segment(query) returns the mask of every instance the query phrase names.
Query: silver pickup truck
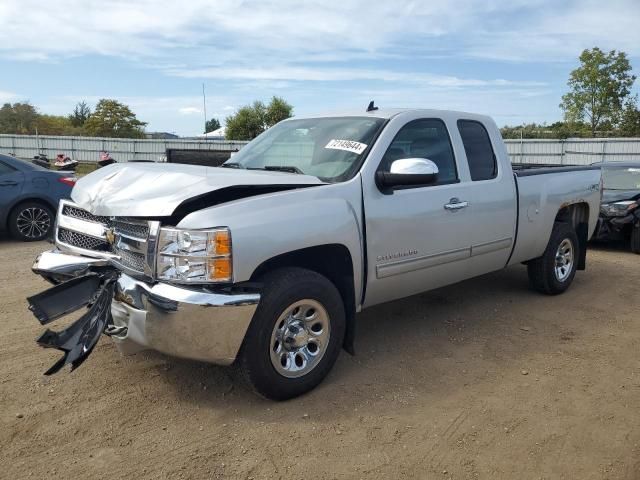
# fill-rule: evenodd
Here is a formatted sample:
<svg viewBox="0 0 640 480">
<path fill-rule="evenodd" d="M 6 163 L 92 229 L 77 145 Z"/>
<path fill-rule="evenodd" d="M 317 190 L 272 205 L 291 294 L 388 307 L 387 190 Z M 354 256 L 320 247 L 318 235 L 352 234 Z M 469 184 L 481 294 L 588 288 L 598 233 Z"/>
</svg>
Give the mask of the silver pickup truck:
<svg viewBox="0 0 640 480">
<path fill-rule="evenodd" d="M 531 286 L 544 294 L 562 294 L 570 285 L 577 270 L 585 269 L 586 244 L 597 224 L 602 176 L 597 167 L 513 168 L 495 123 L 487 116 L 449 111 L 371 109 L 347 115 L 288 119 L 267 130 L 219 168 L 166 164 L 121 164 L 105 167 L 77 181 L 70 202 L 62 202 L 58 211 L 54 250 L 40 254 L 32 269 L 56 285 L 29 299 L 30 308 L 43 325 L 84 306 L 87 310 L 73 325 L 61 331 L 46 330 L 37 343 L 64 351 L 64 356 L 46 373 L 53 373 L 70 363 L 72 370 L 85 360 L 102 334 L 109 335 L 124 354 L 150 348 L 167 354 L 224 365 L 237 364 L 256 391 L 271 399 L 288 399 L 316 387 L 331 369 L 342 347 L 353 354 L 356 314 L 365 308 L 522 263 L 526 264 Z"/>
</svg>

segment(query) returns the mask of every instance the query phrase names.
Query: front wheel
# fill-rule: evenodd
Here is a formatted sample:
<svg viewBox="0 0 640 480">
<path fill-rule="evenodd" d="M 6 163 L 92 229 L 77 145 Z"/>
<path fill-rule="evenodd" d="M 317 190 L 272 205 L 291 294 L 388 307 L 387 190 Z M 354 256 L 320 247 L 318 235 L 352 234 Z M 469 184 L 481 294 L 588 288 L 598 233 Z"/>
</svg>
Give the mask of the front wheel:
<svg viewBox="0 0 640 480">
<path fill-rule="evenodd" d="M 530 284 L 537 291 L 550 295 L 556 295 L 562 293 L 568 289 L 574 278 L 576 272 L 580 246 L 575 230 L 567 223 L 556 222 L 546 249 L 542 256 L 529 262 L 527 266 Z"/>
<path fill-rule="evenodd" d="M 265 275 L 261 280 L 264 286 L 260 303 L 255 313 L 243 344 L 239 359 L 241 369 L 255 391 L 269 399 L 284 400 L 304 394 L 318 385 L 330 371 L 336 360 L 343 342 L 345 330 L 345 313 L 343 301 L 337 288 L 325 277 L 315 272 L 299 268 L 283 268 Z"/>
</svg>

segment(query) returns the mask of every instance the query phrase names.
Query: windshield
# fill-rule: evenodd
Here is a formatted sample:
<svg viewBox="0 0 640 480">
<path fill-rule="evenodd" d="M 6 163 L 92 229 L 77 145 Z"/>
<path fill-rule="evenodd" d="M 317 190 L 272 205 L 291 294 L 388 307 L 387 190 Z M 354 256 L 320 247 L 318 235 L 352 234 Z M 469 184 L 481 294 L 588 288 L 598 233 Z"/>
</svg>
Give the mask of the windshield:
<svg viewBox="0 0 640 480">
<path fill-rule="evenodd" d="M 640 190 L 640 164 L 636 167 L 604 167 L 602 172 L 603 178 L 604 188 L 612 190 Z"/>
<path fill-rule="evenodd" d="M 362 117 L 344 117 L 340 118 L 322 118 L 291 120 L 279 123 L 266 131 L 242 149 L 225 163 L 222 167 L 268 170 L 276 170 L 293 173 L 300 173 L 317 177 L 324 181 L 333 183 L 347 180 L 352 177 L 359 168 L 369 145 L 373 142 L 376 134 L 383 124 L 385 119 Z"/>
</svg>

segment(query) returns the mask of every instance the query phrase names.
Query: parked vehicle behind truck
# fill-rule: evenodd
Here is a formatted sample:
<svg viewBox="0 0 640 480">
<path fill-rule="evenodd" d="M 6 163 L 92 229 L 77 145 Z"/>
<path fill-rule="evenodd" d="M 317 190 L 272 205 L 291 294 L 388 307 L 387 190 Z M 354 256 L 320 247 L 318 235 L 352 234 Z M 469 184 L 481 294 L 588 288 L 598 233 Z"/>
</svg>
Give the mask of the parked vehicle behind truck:
<svg viewBox="0 0 640 480">
<path fill-rule="evenodd" d="M 601 163 L 603 183 L 602 203 L 600 209 L 600 215 L 594 238 L 603 241 L 620 240 L 627 243 L 633 253 L 640 254 L 640 163 L 633 163 L 622 162 L 618 163 Z"/>
<path fill-rule="evenodd" d="M 172 355 L 226 365 L 236 363 L 257 392 L 271 399 L 286 399 L 305 393 L 320 383 L 332 367 L 342 347 L 353 353 L 356 313 L 366 308 L 525 262 L 532 287 L 545 294 L 561 294 L 569 287 L 577 271 L 585 268 L 586 244 L 596 226 L 600 200 L 600 168 L 572 167 L 513 170 L 496 124 L 487 116 L 439 110 L 370 110 L 347 115 L 288 119 L 266 131 L 219 168 L 182 165 L 124 164 L 108 166 L 81 179 L 59 211 L 55 249 L 40 255 L 32 269 L 58 286 L 30 299 L 31 308 L 43 324 L 85 304 L 92 306 L 77 322 L 63 332 L 46 331 L 38 343 L 66 353 L 49 374 L 70 363 L 75 369 L 88 355 L 104 330 L 125 354 L 148 347 Z"/>
</svg>

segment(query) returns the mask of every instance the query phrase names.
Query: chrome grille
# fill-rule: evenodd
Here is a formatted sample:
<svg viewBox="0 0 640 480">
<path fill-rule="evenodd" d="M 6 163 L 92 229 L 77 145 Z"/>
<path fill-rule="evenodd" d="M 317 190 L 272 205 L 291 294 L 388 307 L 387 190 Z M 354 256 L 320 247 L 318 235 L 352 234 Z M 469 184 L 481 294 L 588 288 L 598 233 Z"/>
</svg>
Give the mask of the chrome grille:
<svg viewBox="0 0 640 480">
<path fill-rule="evenodd" d="M 105 252 L 111 251 L 109 243 L 104 240 L 80 233 L 63 228 L 58 228 L 58 239 L 64 243 L 81 249 Z"/>
<path fill-rule="evenodd" d="M 129 269 L 140 273 L 144 272 L 146 256 L 140 253 L 114 248 L 114 253 L 119 256 L 119 260 L 115 260 L 115 262 Z"/>
<path fill-rule="evenodd" d="M 57 223 L 56 242 L 62 250 L 68 250 L 81 249 L 87 251 L 92 251 L 110 258 L 112 263 L 132 274 L 143 276 L 153 276 L 153 258 L 147 259 L 147 251 L 150 234 L 150 226 L 155 224 L 138 218 L 97 216 L 67 201 L 63 200 L 60 207 Z"/>
<path fill-rule="evenodd" d="M 109 218 L 107 217 L 94 215 L 87 211 L 79 208 L 68 205 L 64 205 L 62 213 L 63 215 L 84 220 L 96 223 L 108 224 Z"/>
<path fill-rule="evenodd" d="M 125 218 L 115 218 L 111 220 L 111 225 L 116 233 L 132 237 L 139 239 L 146 240 L 149 233 L 149 228 L 147 224 L 139 221 L 141 220 L 132 220 Z"/>
</svg>

